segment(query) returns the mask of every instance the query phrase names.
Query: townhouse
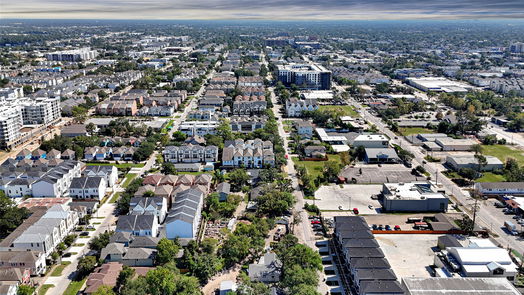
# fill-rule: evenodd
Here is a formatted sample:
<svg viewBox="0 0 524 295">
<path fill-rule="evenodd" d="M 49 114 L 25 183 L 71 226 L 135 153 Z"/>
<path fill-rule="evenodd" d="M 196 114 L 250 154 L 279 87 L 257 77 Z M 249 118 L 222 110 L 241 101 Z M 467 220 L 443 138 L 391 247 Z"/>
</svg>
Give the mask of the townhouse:
<svg viewBox="0 0 524 295">
<path fill-rule="evenodd" d="M 241 139 L 229 141 L 224 142 L 224 148 L 222 158 L 222 162 L 223 166 L 228 167 L 262 168 L 266 166 L 274 167 L 275 163 L 275 156 L 273 150 L 273 144 L 269 141 L 263 141 L 259 139 L 245 141 Z"/>
<path fill-rule="evenodd" d="M 286 113 L 288 117 L 298 117 L 302 116 L 302 112 L 305 111 L 311 111 L 318 110 L 318 104 L 316 100 L 317 99 L 308 99 L 300 100 L 296 98 L 290 98 L 290 99 L 286 101 Z"/>
<path fill-rule="evenodd" d="M 212 145 L 208 146 L 204 146 L 189 144 L 178 146 L 167 146 L 162 153 L 166 162 L 177 163 L 199 163 L 214 162 L 218 161 L 218 147 Z"/>
<path fill-rule="evenodd" d="M 73 179 L 69 188 L 69 196 L 75 199 L 92 199 L 100 201 L 104 198 L 107 188 L 107 184 L 105 178 L 97 176 L 91 177 L 81 176 L 83 177 L 77 177 Z"/>
<path fill-rule="evenodd" d="M 86 166 L 84 170 L 82 171 L 81 175 L 87 177 L 103 177 L 108 187 L 111 187 L 115 185 L 118 179 L 118 170 L 115 166 L 109 165 L 111 166 L 101 165 L 89 165 L 91 166 Z"/>
</svg>

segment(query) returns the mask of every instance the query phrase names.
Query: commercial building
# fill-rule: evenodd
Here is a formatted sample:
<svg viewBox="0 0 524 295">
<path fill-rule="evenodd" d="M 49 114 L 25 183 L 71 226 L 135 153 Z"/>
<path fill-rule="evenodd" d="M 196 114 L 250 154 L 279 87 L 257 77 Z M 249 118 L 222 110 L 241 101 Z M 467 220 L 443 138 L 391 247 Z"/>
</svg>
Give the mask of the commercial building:
<svg viewBox="0 0 524 295">
<path fill-rule="evenodd" d="M 331 90 L 331 82 L 332 76 L 331 72 L 322 66 L 310 64 L 290 64 L 288 65 L 278 65 L 278 80 L 287 86 L 294 84 L 303 89 L 322 90 Z"/>
<path fill-rule="evenodd" d="M 433 92 L 445 92 L 447 93 L 462 92 L 460 93 L 467 92 L 473 89 L 474 87 L 462 82 L 453 81 L 446 78 L 440 77 L 423 77 L 421 78 L 407 78 L 407 82 L 412 86 L 426 92 L 432 91 Z"/>
<path fill-rule="evenodd" d="M 361 146 L 365 148 L 388 148 L 389 146 L 389 138 L 384 135 L 380 134 L 363 134 L 356 137 L 353 142 L 353 146 L 356 147 Z"/>
<path fill-rule="evenodd" d="M 480 165 L 477 158 L 473 155 L 451 155 L 446 158 L 446 164 L 453 169 L 456 170 L 467 168 L 484 171 L 491 171 L 501 169 L 505 166 L 498 158 L 491 156 L 485 156 L 486 160 L 486 165 Z"/>
<path fill-rule="evenodd" d="M 62 61 L 73 62 L 86 61 L 94 59 L 98 54 L 96 50 L 92 50 L 88 47 L 83 48 L 71 50 L 59 51 L 45 54 L 46 59 L 50 61 Z"/>
<path fill-rule="evenodd" d="M 365 148 L 365 156 L 364 160 L 369 164 L 373 164 L 378 163 L 380 164 L 385 163 L 396 163 L 400 162 L 400 159 L 397 154 L 394 148 Z"/>
<path fill-rule="evenodd" d="M 437 192 L 435 186 L 427 182 L 413 182 L 411 183 L 384 183 L 382 190 L 382 203 L 384 211 L 393 212 L 443 212 L 447 211 L 449 199 L 441 192 Z"/>
<path fill-rule="evenodd" d="M 520 196 L 524 195 L 524 182 L 477 182 L 474 186 L 475 191 L 479 194 L 485 196 L 506 196 L 504 195 Z"/>
<path fill-rule="evenodd" d="M 478 143 L 473 140 L 469 139 L 456 139 L 448 137 L 444 137 L 446 138 L 439 138 L 435 139 L 435 143 L 441 147 L 442 151 L 470 151 L 473 145 L 474 145 Z"/>
<path fill-rule="evenodd" d="M 402 279 L 402 285 L 408 295 L 457 295 L 455 294 L 468 295 L 495 294 L 500 295 L 517 295 L 521 294 L 509 281 L 503 278 L 483 278 L 461 277 L 455 277 L 451 278 L 445 277 L 419 278 L 412 278 L 406 277 Z"/>
</svg>

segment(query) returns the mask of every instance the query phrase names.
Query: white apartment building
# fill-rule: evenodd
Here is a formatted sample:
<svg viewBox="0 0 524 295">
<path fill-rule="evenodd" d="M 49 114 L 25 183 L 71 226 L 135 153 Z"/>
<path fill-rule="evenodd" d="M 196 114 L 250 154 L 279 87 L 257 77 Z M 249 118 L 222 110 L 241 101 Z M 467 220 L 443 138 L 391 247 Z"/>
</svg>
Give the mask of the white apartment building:
<svg viewBox="0 0 524 295">
<path fill-rule="evenodd" d="M 21 103 L 22 109 L 22 113 L 23 123 L 27 125 L 42 124 L 49 124 L 55 121 L 61 117 L 60 104 L 60 98 L 37 98 L 35 99 L 26 99 Z"/>
<path fill-rule="evenodd" d="M 17 145 L 19 140 L 21 136 L 20 130 L 23 124 L 22 115 L 20 107 L 6 107 L 0 109 L 0 141 L 3 147 L 8 148 L 12 147 Z"/>
<path fill-rule="evenodd" d="M 54 61 L 62 61 L 75 62 L 95 59 L 98 54 L 96 50 L 92 50 L 88 47 L 83 48 L 71 50 L 60 51 L 48 53 L 45 55 L 47 60 Z"/>
</svg>

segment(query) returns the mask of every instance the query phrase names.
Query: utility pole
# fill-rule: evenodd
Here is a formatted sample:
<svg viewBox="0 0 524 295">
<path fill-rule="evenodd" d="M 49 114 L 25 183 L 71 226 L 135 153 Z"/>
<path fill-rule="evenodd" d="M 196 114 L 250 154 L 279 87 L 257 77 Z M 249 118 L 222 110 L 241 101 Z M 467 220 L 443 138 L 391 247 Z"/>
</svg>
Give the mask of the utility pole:
<svg viewBox="0 0 524 295">
<path fill-rule="evenodd" d="M 475 202 L 473 206 L 473 215 L 472 224 L 471 233 L 469 234 L 473 234 L 475 225 L 476 218 L 476 214 L 478 209 L 478 198 L 475 197 Z"/>
</svg>

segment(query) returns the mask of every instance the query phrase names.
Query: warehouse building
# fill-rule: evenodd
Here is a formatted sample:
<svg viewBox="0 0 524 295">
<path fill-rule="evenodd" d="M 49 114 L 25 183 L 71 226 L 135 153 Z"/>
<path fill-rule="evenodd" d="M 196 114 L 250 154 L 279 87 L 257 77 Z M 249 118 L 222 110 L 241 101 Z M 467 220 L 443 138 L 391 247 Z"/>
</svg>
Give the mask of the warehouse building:
<svg viewBox="0 0 524 295">
<path fill-rule="evenodd" d="M 448 199 L 443 192 L 436 191 L 436 187 L 430 183 L 426 182 L 413 182 L 411 183 L 387 183 L 383 184 L 382 193 L 382 203 L 384 211 L 393 212 L 446 212 L 448 207 Z"/>
</svg>

